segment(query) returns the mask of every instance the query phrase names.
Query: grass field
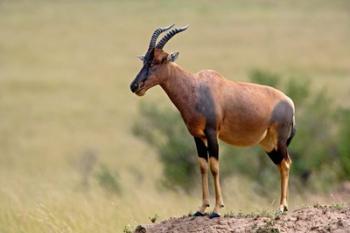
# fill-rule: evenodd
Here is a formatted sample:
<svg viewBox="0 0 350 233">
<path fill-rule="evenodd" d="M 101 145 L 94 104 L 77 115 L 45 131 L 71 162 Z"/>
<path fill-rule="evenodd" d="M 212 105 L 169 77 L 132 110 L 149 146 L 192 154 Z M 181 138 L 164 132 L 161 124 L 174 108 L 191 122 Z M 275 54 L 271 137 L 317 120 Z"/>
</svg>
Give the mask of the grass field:
<svg viewBox="0 0 350 233">
<path fill-rule="evenodd" d="M 134 137 L 131 132 L 131 125 L 139 119 L 138 106 L 146 102 L 163 105 L 171 105 L 160 88 L 152 89 L 143 100 L 131 94 L 128 87 L 141 65 L 135 56 L 145 52 L 152 29 L 173 23 L 179 25 L 190 24 L 189 30 L 173 39 L 167 46 L 168 51 L 180 51 L 178 64 L 193 72 L 206 68 L 216 69 L 231 80 L 245 80 L 252 69 L 264 69 L 299 78 L 310 78 L 316 88 L 328 85 L 328 91 L 340 105 L 349 106 L 350 90 L 350 5 L 348 1 L 277 1 L 177 1 L 84 1 L 2 0 L 0 4 L 0 232 L 8 233 L 19 232 L 33 233 L 40 232 L 120 232 L 126 224 L 148 221 L 148 217 L 158 214 L 161 218 L 185 213 L 196 208 L 200 201 L 199 189 L 191 195 L 158 190 L 157 180 L 161 175 L 161 165 L 155 152 L 143 142 Z M 239 177 L 233 177 L 225 185 L 227 211 L 238 209 L 249 211 L 275 208 L 277 198 L 273 201 L 257 196 L 252 189 L 254 185 Z M 103 164 L 118 175 L 122 193 L 116 195 L 106 193 L 97 183 L 95 174 Z M 80 188 L 82 174 L 79 168 L 81 157 L 92 150 L 97 160 L 90 177 L 90 187 L 87 191 Z M 305 204 L 310 198 L 291 194 L 290 203 L 291 207 Z"/>
</svg>

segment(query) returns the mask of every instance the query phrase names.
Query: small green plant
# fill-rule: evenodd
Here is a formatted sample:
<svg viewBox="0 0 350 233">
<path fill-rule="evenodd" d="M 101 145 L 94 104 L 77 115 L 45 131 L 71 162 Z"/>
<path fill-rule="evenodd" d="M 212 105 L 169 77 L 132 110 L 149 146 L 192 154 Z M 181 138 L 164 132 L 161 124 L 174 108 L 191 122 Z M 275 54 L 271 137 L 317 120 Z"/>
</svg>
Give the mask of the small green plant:
<svg viewBox="0 0 350 233">
<path fill-rule="evenodd" d="M 312 206 L 315 208 L 320 208 L 325 207 L 319 203 L 316 203 Z"/>
<path fill-rule="evenodd" d="M 153 217 L 149 217 L 149 220 L 153 223 L 155 223 L 159 217 L 156 213 Z"/>
<path fill-rule="evenodd" d="M 280 81 L 280 75 L 276 74 L 278 73 L 273 73 L 268 71 L 258 70 L 260 69 L 255 69 L 251 71 L 249 76 L 251 81 L 255 83 L 266 85 L 274 87 L 277 87 Z"/>
<path fill-rule="evenodd" d="M 272 218 L 271 220 L 267 221 L 265 225 L 258 228 L 256 232 L 257 233 L 278 233 L 280 232 L 278 228 L 274 227 L 275 222 Z"/>
<path fill-rule="evenodd" d="M 85 190 L 88 190 L 90 186 L 90 181 L 97 162 L 97 152 L 92 149 L 87 149 L 89 150 L 84 151 L 81 155 L 76 163 L 76 166 L 81 178 L 80 186 Z"/>
<path fill-rule="evenodd" d="M 243 213 L 241 212 L 236 213 L 231 211 L 231 212 L 224 214 L 224 217 L 243 218 L 257 218 L 262 217 L 271 218 L 272 220 L 273 215 L 272 213 L 265 210 L 264 210 L 260 212 Z"/>
<path fill-rule="evenodd" d="M 116 174 L 112 174 L 108 168 L 106 166 L 102 165 L 96 175 L 96 178 L 100 186 L 105 190 L 110 193 L 119 193 L 121 192 L 121 188 Z"/>
<path fill-rule="evenodd" d="M 265 210 L 263 210 L 257 214 L 259 216 L 257 217 L 262 217 L 273 218 L 274 216 L 272 212 Z"/>
<path fill-rule="evenodd" d="M 126 225 L 125 227 L 124 225 L 123 233 L 132 233 L 133 231 L 132 232 L 132 227 L 130 225 Z"/>
<path fill-rule="evenodd" d="M 271 226 L 262 226 L 264 227 L 259 227 L 256 232 L 257 233 L 278 233 L 280 232 L 279 229 Z"/>
<path fill-rule="evenodd" d="M 340 210 L 344 208 L 345 207 L 344 204 L 338 203 L 334 204 L 331 206 L 331 207 L 337 210 Z"/>
<path fill-rule="evenodd" d="M 137 233 L 146 233 L 146 230 L 143 226 L 139 225 L 138 225 L 135 230 L 134 232 Z"/>
</svg>

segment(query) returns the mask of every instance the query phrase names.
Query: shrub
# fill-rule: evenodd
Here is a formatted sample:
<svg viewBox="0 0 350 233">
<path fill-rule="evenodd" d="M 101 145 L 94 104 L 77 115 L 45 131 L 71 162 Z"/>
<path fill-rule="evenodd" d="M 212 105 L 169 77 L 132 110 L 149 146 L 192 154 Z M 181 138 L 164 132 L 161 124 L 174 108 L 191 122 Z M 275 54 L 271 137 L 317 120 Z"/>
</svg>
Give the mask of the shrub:
<svg viewBox="0 0 350 233">
<path fill-rule="evenodd" d="M 115 194 L 116 193 L 121 193 L 121 188 L 118 180 L 118 176 L 117 175 L 112 173 L 105 165 L 101 165 L 100 169 L 99 170 L 96 175 L 96 178 L 99 184 L 103 189 L 109 193 Z"/>
<path fill-rule="evenodd" d="M 343 110 L 340 114 L 340 126 L 338 139 L 339 143 L 339 163 L 340 167 L 339 176 L 341 180 L 350 180 L 350 127 L 350 110 Z"/>
<path fill-rule="evenodd" d="M 187 131 L 186 127 L 182 121 L 181 117 L 178 113 L 170 111 L 165 111 L 149 104 L 144 104 L 140 106 L 141 115 L 144 116 L 134 125 L 133 130 L 134 134 L 143 139 L 157 150 L 160 160 L 164 166 L 163 170 L 164 176 L 161 181 L 164 186 L 175 189 L 180 188 L 186 190 L 190 190 L 194 183 L 196 178 L 195 174 L 198 168 L 196 154 L 194 145 L 194 141 Z"/>
</svg>

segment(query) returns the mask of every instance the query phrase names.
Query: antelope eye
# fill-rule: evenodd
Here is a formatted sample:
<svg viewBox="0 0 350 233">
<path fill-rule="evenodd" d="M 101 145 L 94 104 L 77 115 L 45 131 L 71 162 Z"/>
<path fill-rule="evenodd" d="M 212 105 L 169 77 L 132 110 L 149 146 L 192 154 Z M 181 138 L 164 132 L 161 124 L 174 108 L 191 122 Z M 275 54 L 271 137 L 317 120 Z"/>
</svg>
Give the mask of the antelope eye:
<svg viewBox="0 0 350 233">
<path fill-rule="evenodd" d="M 150 65 L 150 68 L 153 68 L 157 66 L 159 64 L 155 63 L 152 62 Z"/>
<path fill-rule="evenodd" d="M 150 67 L 150 71 L 152 72 L 156 69 L 157 65 L 156 64 L 152 64 Z"/>
</svg>

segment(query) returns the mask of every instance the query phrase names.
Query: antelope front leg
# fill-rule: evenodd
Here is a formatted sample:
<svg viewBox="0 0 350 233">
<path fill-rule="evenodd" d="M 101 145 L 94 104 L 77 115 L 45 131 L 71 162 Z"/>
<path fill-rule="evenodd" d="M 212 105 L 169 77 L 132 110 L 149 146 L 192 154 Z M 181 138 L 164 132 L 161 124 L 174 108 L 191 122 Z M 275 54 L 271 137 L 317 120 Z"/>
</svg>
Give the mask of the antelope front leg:
<svg viewBox="0 0 350 233">
<path fill-rule="evenodd" d="M 208 139 L 208 145 L 209 159 L 210 169 L 214 179 L 215 195 L 215 199 L 216 201 L 215 206 L 213 211 L 210 215 L 210 218 L 220 217 L 220 209 L 224 207 L 219 176 L 219 148 L 217 140 L 217 135 L 215 131 L 206 131 L 207 141 Z"/>
<path fill-rule="evenodd" d="M 195 138 L 195 141 L 198 154 L 198 161 L 200 169 L 201 176 L 202 182 L 202 204 L 198 211 L 193 215 L 195 216 L 203 216 L 205 215 L 205 211 L 209 205 L 209 200 L 208 179 L 208 153 L 207 148 L 203 141 L 199 138 Z"/>
<path fill-rule="evenodd" d="M 202 204 L 199 210 L 195 215 L 197 216 L 201 216 L 205 215 L 205 211 L 209 205 L 209 199 L 208 180 L 208 161 L 202 158 L 198 158 L 200 169 L 202 181 Z"/>
</svg>

